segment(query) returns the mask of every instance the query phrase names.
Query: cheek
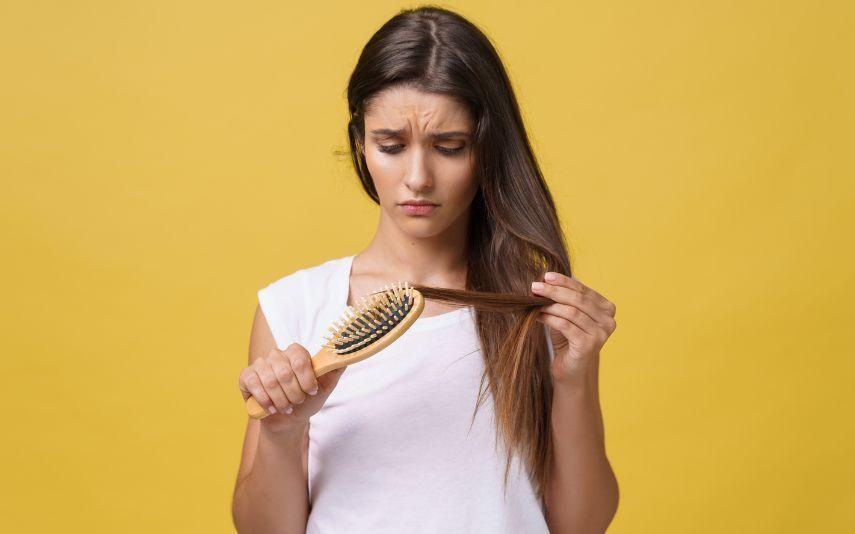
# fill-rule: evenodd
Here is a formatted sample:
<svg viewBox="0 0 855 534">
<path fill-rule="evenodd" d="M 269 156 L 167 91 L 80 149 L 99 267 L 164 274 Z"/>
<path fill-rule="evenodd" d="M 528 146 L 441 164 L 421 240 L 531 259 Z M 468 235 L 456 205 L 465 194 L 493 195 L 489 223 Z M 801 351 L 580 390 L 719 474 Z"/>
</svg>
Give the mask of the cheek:
<svg viewBox="0 0 855 534">
<path fill-rule="evenodd" d="M 477 192 L 477 184 L 473 184 L 472 180 L 467 180 L 466 182 L 461 184 L 459 188 L 454 193 L 455 196 L 456 212 L 460 213 L 470 206 Z"/>
<path fill-rule="evenodd" d="M 390 158 L 375 157 L 366 153 L 366 164 L 379 196 L 381 200 L 388 196 L 385 191 L 393 190 L 396 186 L 397 178 L 400 174 L 400 170 L 395 162 Z"/>
<path fill-rule="evenodd" d="M 382 157 L 374 153 L 373 147 L 370 152 L 366 155 L 366 162 L 373 175 L 390 175 L 399 165 L 395 158 Z"/>
<path fill-rule="evenodd" d="M 471 201 L 478 189 L 478 183 L 471 166 L 467 164 L 458 164 L 452 168 L 447 169 L 446 175 L 444 197 L 451 201 L 456 205 L 467 206 Z"/>
</svg>

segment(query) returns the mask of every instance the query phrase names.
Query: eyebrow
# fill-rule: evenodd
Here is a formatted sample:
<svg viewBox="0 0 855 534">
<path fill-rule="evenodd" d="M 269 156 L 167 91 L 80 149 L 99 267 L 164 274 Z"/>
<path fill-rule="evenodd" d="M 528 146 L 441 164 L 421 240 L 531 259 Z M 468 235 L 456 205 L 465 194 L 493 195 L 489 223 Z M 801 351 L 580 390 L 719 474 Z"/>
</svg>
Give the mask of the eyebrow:
<svg viewBox="0 0 855 534">
<path fill-rule="evenodd" d="M 433 139 L 445 139 L 457 137 L 468 137 L 470 133 L 463 131 L 448 131 L 446 132 L 435 132 L 427 135 Z M 376 129 L 371 131 L 372 134 L 379 135 L 385 135 L 393 137 L 402 136 L 406 129 L 391 129 L 385 128 L 383 129 Z"/>
</svg>

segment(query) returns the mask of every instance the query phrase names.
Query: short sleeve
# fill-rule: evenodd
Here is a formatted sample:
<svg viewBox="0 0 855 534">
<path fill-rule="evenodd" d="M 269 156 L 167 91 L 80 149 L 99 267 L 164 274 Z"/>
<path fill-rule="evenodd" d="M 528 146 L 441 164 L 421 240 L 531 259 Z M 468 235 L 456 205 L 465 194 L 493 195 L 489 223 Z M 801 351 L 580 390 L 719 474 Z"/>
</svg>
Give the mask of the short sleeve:
<svg viewBox="0 0 855 534">
<path fill-rule="evenodd" d="M 302 315 L 301 311 L 303 307 L 300 272 L 295 272 L 277 280 L 257 291 L 258 301 L 278 348 L 282 351 L 293 342 L 302 343 L 300 336 L 301 328 L 300 321 Z"/>
<path fill-rule="evenodd" d="M 554 349 L 550 334 L 549 333 L 549 326 L 543 323 L 543 327 L 550 356 L 550 360 L 554 360 Z"/>
</svg>

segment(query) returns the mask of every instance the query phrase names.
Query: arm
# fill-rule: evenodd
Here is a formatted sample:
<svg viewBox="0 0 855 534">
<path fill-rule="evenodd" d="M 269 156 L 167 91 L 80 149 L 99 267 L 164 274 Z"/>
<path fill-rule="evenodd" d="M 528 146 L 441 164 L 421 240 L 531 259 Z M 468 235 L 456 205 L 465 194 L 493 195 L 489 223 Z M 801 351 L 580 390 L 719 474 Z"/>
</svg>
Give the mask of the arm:
<svg viewBox="0 0 855 534">
<path fill-rule="evenodd" d="M 551 533 L 604 533 L 617 511 L 619 492 L 617 482 L 606 455 L 604 443 L 604 430 L 597 385 L 597 372 L 595 367 L 586 381 L 576 384 L 555 383 L 551 413 L 553 460 L 553 469 L 550 475 L 544 498 L 547 510 L 547 521 Z"/>
<path fill-rule="evenodd" d="M 240 466 L 233 496 L 232 517 L 237 531 L 241 533 L 305 533 L 309 513 L 307 471 L 308 424 L 296 426 L 292 432 L 268 432 L 258 420 L 248 418 Z M 249 363 L 277 346 L 261 310 L 257 306 L 252 328 L 249 351 Z"/>
<path fill-rule="evenodd" d="M 616 328 L 616 306 L 602 295 L 574 278 L 555 272 L 546 272 L 543 283 L 532 282 L 532 292 L 548 297 L 553 303 L 541 307 L 538 320 L 548 326 L 548 337 L 554 348 L 554 357 L 551 367 L 553 393 L 550 417 L 551 432 L 552 464 L 544 490 L 544 503 L 547 510 L 547 522 L 553 534 L 604 533 L 617 511 L 619 494 L 617 481 L 605 453 L 604 427 L 600 407 L 598 387 L 599 358 L 602 347 Z"/>
</svg>

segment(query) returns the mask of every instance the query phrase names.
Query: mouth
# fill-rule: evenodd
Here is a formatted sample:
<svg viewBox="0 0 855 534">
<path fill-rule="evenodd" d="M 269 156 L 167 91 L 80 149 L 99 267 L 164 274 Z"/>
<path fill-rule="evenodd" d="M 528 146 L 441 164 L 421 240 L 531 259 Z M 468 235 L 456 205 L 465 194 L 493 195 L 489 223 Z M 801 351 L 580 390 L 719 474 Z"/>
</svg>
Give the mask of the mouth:
<svg viewBox="0 0 855 534">
<path fill-rule="evenodd" d="M 399 204 L 405 214 L 417 216 L 429 215 L 439 207 L 439 205 L 428 201 L 409 201 Z"/>
<path fill-rule="evenodd" d="M 401 203 L 401 205 L 412 205 L 416 206 L 425 205 L 431 205 L 435 206 L 439 204 L 424 199 L 420 199 L 416 200 L 414 199 L 412 200 L 408 200 Z"/>
</svg>

